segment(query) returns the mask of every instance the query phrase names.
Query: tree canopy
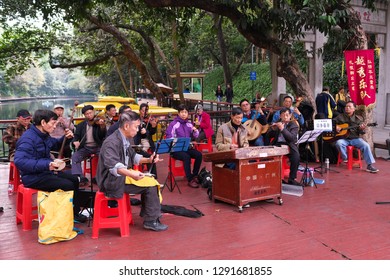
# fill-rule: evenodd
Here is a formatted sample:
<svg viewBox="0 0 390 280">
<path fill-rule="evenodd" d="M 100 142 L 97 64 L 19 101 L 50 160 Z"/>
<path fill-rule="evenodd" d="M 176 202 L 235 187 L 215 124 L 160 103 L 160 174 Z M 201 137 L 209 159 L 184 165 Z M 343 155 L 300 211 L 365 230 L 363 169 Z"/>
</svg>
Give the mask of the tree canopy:
<svg viewBox="0 0 390 280">
<path fill-rule="evenodd" d="M 163 96 L 155 82 L 167 82 L 166 72 L 174 73 L 180 71 L 182 67 L 196 67 L 200 70 L 204 70 L 208 63 L 219 63 L 224 66 L 225 82 L 229 77 L 227 65 L 232 64 L 232 59 L 228 54 L 235 49 L 235 60 L 241 51 L 243 58 L 247 53 L 249 43 L 278 55 L 277 75 L 285 78 L 296 95 L 305 96 L 310 100 L 313 95 L 305 75 L 299 65 L 296 54 L 291 46 L 293 41 L 303 38 L 306 30 L 317 29 L 327 35 L 336 27 L 340 29 L 350 48 L 365 48 L 366 40 L 359 19 L 347 0 L 324 0 L 318 1 L 296 0 L 199 1 L 181 0 L 162 0 L 128 1 L 118 0 L 82 1 L 46 0 L 36 1 L 14 0 L 3 0 L 0 4 L 0 19 L 3 27 L 0 48 L 0 66 L 11 75 L 25 71 L 48 52 L 51 68 L 62 68 L 81 67 L 91 74 L 102 73 L 108 77 L 113 75 L 112 68 L 129 76 L 140 77 L 145 85 L 161 100 Z M 206 25 L 210 33 L 195 34 L 196 26 Z M 31 20 L 41 22 L 41 28 L 31 27 Z M 374 0 L 366 0 L 362 3 L 373 9 Z M 247 42 L 236 39 L 245 38 Z M 214 42 L 207 41 L 209 36 Z M 240 61 L 233 61 L 239 65 Z"/>
</svg>

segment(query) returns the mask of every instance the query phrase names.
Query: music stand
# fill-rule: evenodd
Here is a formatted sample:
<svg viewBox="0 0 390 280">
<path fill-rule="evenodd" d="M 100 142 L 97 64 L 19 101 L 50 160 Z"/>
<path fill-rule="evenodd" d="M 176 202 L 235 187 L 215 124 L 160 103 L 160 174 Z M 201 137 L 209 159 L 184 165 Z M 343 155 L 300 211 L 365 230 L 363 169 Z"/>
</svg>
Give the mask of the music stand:
<svg viewBox="0 0 390 280">
<path fill-rule="evenodd" d="M 168 139 L 161 139 L 161 140 L 157 142 L 158 148 L 159 146 L 158 153 L 158 154 L 162 154 L 167 153 L 171 154 L 173 152 L 187 151 L 191 140 L 191 138 L 170 138 Z M 171 164 L 169 164 L 169 169 L 167 177 L 164 183 L 164 187 L 165 189 L 165 185 L 169 191 L 172 192 L 176 186 L 178 190 L 181 195 L 181 193 L 180 189 L 173 174 Z M 169 179 L 170 183 L 169 185 L 168 181 Z"/>
<path fill-rule="evenodd" d="M 305 149 L 308 150 L 309 148 L 309 144 L 310 142 L 314 142 L 317 138 L 322 132 L 321 130 L 310 130 L 305 132 L 297 142 L 297 144 L 305 143 Z M 308 167 L 308 154 L 306 151 L 306 156 L 304 173 L 303 173 L 301 181 L 301 185 L 308 185 L 312 180 L 316 188 L 317 188 L 314 178 L 310 171 Z"/>
<path fill-rule="evenodd" d="M 321 154 L 320 159 L 321 165 L 317 167 L 313 168 L 315 169 L 313 170 L 323 175 L 325 168 L 325 171 L 332 171 L 338 173 L 339 173 L 339 171 L 333 170 L 331 168 L 324 166 L 324 141 L 323 136 L 328 137 L 332 137 L 336 136 L 337 132 L 336 131 L 336 124 L 334 120 L 330 119 L 317 119 L 312 122 L 314 122 L 313 126 L 315 130 L 321 130 L 320 140 L 321 142 Z"/>
</svg>

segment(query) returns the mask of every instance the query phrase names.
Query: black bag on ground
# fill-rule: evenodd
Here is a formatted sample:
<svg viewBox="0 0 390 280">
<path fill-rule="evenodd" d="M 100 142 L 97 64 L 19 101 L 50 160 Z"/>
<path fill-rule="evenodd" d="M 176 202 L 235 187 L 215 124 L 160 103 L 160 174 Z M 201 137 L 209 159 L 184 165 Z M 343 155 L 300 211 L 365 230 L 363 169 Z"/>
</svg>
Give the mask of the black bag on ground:
<svg viewBox="0 0 390 280">
<path fill-rule="evenodd" d="M 212 175 L 211 171 L 208 171 L 204 166 L 199 173 L 198 176 L 199 183 L 200 183 L 202 187 L 207 189 L 207 194 L 210 200 L 212 199 Z"/>
<path fill-rule="evenodd" d="M 197 210 L 189 210 L 182 206 L 170 205 L 161 205 L 161 211 L 165 213 L 170 213 L 176 215 L 188 217 L 193 218 L 198 218 L 205 215 L 202 212 L 194 207 Z"/>
</svg>

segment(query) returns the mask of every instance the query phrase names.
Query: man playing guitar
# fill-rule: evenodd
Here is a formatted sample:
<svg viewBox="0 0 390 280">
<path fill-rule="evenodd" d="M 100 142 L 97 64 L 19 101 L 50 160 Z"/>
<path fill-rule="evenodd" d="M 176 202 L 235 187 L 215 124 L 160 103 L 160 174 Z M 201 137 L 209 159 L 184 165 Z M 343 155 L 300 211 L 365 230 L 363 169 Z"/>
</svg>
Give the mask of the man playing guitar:
<svg viewBox="0 0 390 280">
<path fill-rule="evenodd" d="M 246 127 L 248 135 L 249 145 L 252 146 L 264 146 L 264 140 L 261 134 L 262 129 L 261 126 L 267 124 L 267 122 L 265 114 L 262 110 L 262 106 L 258 106 L 258 110 L 251 110 L 251 105 L 247 98 L 240 101 L 240 106 L 242 110 L 243 114 L 242 124 Z"/>
<path fill-rule="evenodd" d="M 363 140 L 360 136 L 363 132 L 367 125 L 363 122 L 363 118 L 355 114 L 356 105 L 352 100 L 346 103 L 345 109 L 345 113 L 339 115 L 335 118 L 336 126 L 336 130 L 339 134 L 342 128 L 339 124 L 347 124 L 351 127 L 357 127 L 349 129 L 349 134 L 347 134 L 346 138 L 337 140 L 336 142 L 336 146 L 340 153 L 343 160 L 346 161 L 348 160 L 347 155 L 346 148 L 349 144 L 361 150 L 363 154 L 363 157 L 367 164 L 366 172 L 375 173 L 380 171 L 372 165 L 376 162 L 372 154 L 369 144 Z"/>
</svg>

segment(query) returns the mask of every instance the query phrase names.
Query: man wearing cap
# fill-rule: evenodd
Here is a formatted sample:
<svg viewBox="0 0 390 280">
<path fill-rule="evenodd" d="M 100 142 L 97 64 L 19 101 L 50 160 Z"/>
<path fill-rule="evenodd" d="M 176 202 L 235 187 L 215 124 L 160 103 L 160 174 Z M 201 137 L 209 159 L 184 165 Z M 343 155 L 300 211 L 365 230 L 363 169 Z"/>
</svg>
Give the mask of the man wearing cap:
<svg viewBox="0 0 390 280">
<path fill-rule="evenodd" d="M 201 142 L 202 140 L 207 139 L 213 135 L 214 131 L 212 127 L 210 119 L 210 115 L 203 110 L 203 106 L 201 104 L 197 104 L 194 109 L 195 111 L 194 122 L 195 128 L 196 126 L 199 130 L 199 136 L 197 137 L 196 142 Z"/>
<path fill-rule="evenodd" d="M 51 137 L 56 138 L 61 138 L 64 134 L 65 136 L 65 129 L 70 129 L 73 133 L 74 129 L 74 124 L 70 122 L 70 119 L 63 116 L 64 112 L 64 106 L 59 104 L 56 104 L 53 109 L 53 110 L 57 115 L 58 117 L 56 127 L 50 134 Z M 64 146 L 63 155 L 66 159 L 71 157 L 71 150 L 69 145 L 65 145 L 67 146 Z"/>
<path fill-rule="evenodd" d="M 9 147 L 9 152 L 8 159 L 13 162 L 16 143 L 17 141 L 22 135 L 30 126 L 32 117 L 28 110 L 24 109 L 22 109 L 17 112 L 17 122 L 13 124 L 10 124 L 6 129 L 3 135 L 2 139 Z"/>
<path fill-rule="evenodd" d="M 93 105 L 87 105 L 81 109 L 85 117 L 85 120 L 78 124 L 75 131 L 73 143 L 75 150 L 74 154 L 72 156 L 72 174 L 79 176 L 80 182 L 85 183 L 86 179 L 81 177 L 82 171 L 81 162 L 86 158 L 94 154 L 99 154 L 101 146 L 106 135 L 107 131 L 105 123 L 103 119 L 97 118 L 95 120 L 95 113 Z"/>
</svg>

